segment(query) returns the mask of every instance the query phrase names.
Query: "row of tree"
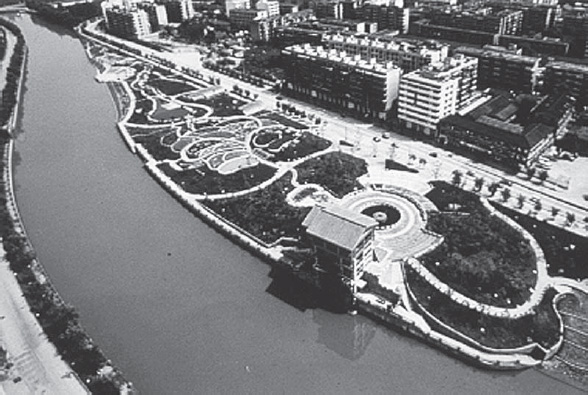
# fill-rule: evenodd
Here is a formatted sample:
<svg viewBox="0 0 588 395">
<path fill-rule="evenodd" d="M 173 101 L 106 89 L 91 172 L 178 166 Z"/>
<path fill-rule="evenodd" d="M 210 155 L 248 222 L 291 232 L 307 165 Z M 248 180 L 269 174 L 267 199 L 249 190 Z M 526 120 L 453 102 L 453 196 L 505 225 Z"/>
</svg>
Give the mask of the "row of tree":
<svg viewBox="0 0 588 395">
<path fill-rule="evenodd" d="M 17 101 L 18 88 L 20 80 L 22 64 L 24 60 L 25 52 L 25 44 L 24 37 L 18 27 L 10 21 L 0 18 L 0 26 L 8 30 L 16 36 L 17 40 L 7 68 L 5 85 L 2 94 L 0 105 L 0 126 L 4 127 L 10 119 Z"/>
</svg>

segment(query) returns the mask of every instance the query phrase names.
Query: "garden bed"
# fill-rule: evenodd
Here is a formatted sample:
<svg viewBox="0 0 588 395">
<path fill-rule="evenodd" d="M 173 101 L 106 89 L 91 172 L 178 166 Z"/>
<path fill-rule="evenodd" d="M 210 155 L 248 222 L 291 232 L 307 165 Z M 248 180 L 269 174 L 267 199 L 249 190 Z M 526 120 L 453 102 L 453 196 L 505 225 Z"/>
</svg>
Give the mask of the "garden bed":
<svg viewBox="0 0 588 395">
<path fill-rule="evenodd" d="M 580 236 L 546 222 L 537 219 L 517 212 L 499 205 L 494 204 L 495 208 L 511 218 L 529 232 L 537 241 L 543 250 L 548 266 L 548 273 L 552 276 L 562 276 L 574 279 L 583 279 L 588 278 L 588 267 L 585 263 L 588 252 L 588 238 Z"/>
<path fill-rule="evenodd" d="M 481 202 L 479 196 L 474 193 L 467 191 L 442 181 L 433 181 L 429 183 L 434 188 L 426 194 L 425 197 L 434 203 L 437 208 L 441 211 L 457 211 L 467 213 L 487 211 Z"/>
<path fill-rule="evenodd" d="M 230 193 L 249 189 L 269 179 L 274 175 L 276 170 L 272 167 L 262 164 L 252 167 L 246 168 L 230 174 L 222 175 L 204 165 L 198 169 L 187 170 L 178 172 L 172 168 L 167 163 L 159 164 L 159 168 L 177 184 L 188 193 L 199 194 L 211 194 Z"/>
<path fill-rule="evenodd" d="M 297 166 L 298 178 L 298 183 L 312 183 L 321 185 L 328 190 L 340 198 L 353 191 L 362 188 L 361 184 L 356 180 L 361 176 L 367 173 L 367 165 L 364 160 L 345 153 L 337 152 L 332 152 L 309 160 Z"/>
<path fill-rule="evenodd" d="M 148 82 L 149 85 L 157 89 L 167 96 L 172 96 L 196 90 L 201 88 L 182 81 L 172 80 L 164 78 L 155 78 L 151 77 Z"/>
<path fill-rule="evenodd" d="M 211 107 L 214 111 L 212 116 L 224 117 L 238 115 L 243 115 L 243 113 L 240 109 L 246 102 L 235 98 L 225 93 L 221 93 L 210 98 L 197 100 L 196 103 L 205 105 Z"/>
<path fill-rule="evenodd" d="M 302 222 L 310 208 L 299 208 L 291 206 L 285 200 L 286 194 L 292 190 L 291 175 L 288 174 L 268 187 L 260 191 L 236 198 L 212 201 L 207 201 L 203 203 L 222 217 L 263 241 L 267 243 L 272 243 L 284 236 L 298 238 L 302 235 Z"/>
<path fill-rule="evenodd" d="M 142 144 L 143 146 L 155 160 L 159 161 L 169 159 L 173 160 L 181 158 L 180 157 L 179 153 L 174 151 L 167 146 L 162 144 L 162 140 L 167 140 L 166 137 L 171 134 L 175 136 L 175 132 L 168 129 L 147 135 L 139 136 L 134 136 L 133 139 L 136 143 Z"/>
<path fill-rule="evenodd" d="M 495 306 L 508 307 L 524 303 L 530 295 L 530 288 L 535 288 L 536 278 L 536 256 L 531 246 L 516 229 L 488 211 L 481 203 L 476 195 L 442 183 L 426 196 L 442 209 L 455 204 L 459 205 L 459 212 L 468 214 L 440 213 L 430 213 L 427 225 L 427 229 L 443 236 L 445 241 L 434 250 L 421 258 L 422 263 L 439 279 L 455 290 L 479 302 Z"/>
<path fill-rule="evenodd" d="M 447 296 L 438 291 L 410 268 L 406 267 L 406 274 L 407 281 L 418 302 L 431 314 L 440 321 L 468 337 L 485 346 L 500 349 L 521 347 L 535 341 L 544 347 L 549 348 L 556 344 L 559 338 L 559 321 L 551 303 L 557 291 L 551 289 L 547 290 L 540 304 L 534 309 L 535 314 L 515 319 L 491 317 L 455 303 Z M 450 332 L 428 319 L 429 323 L 438 331 L 455 338 Z"/>
</svg>

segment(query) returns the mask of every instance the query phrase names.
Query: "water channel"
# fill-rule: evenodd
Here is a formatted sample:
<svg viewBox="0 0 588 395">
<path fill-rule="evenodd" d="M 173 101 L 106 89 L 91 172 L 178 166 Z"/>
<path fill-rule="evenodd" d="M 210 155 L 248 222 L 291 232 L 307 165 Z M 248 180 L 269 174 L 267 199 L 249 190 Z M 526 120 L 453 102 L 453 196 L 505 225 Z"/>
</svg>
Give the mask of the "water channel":
<svg viewBox="0 0 588 395">
<path fill-rule="evenodd" d="M 114 128 L 116 115 L 107 87 L 94 81 L 95 72 L 76 37 L 24 15 L 15 19 L 25 36 L 30 52 L 23 108 L 16 148 L 19 159 L 16 168 L 17 197 L 24 222 L 38 255 L 63 297 L 77 308 L 85 327 L 107 354 L 143 394 L 250 393 L 388 393 L 441 394 L 574 393 L 574 389 L 534 370 L 512 373 L 489 372 L 475 369 L 425 344 L 359 316 L 337 315 L 318 308 L 304 308 L 288 302 L 284 284 L 272 282 L 269 266 L 241 250 L 185 210 L 150 178 L 138 158 L 130 153 Z"/>
</svg>

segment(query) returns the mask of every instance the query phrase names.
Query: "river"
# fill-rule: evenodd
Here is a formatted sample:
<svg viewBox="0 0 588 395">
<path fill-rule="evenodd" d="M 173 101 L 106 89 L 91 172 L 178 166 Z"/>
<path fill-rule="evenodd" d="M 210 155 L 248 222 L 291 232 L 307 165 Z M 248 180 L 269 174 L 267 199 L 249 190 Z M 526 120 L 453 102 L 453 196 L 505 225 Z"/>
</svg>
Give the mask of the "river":
<svg viewBox="0 0 588 395">
<path fill-rule="evenodd" d="M 30 52 L 22 113 L 17 141 L 16 193 L 24 223 L 40 259 L 62 296 L 79 310 L 82 323 L 104 351 L 143 394 L 258 393 L 450 393 L 454 394 L 573 393 L 573 389 L 534 370 L 506 373 L 481 371 L 405 335 L 385 328 L 361 316 L 339 315 L 292 301 L 283 282 L 272 281 L 269 266 L 239 248 L 194 217 L 148 176 L 139 159 L 131 154 L 115 129 L 116 113 L 107 87 L 94 81 L 95 72 L 78 40 L 64 31 L 43 25 L 24 15 L 15 19 L 25 36 Z"/>
</svg>

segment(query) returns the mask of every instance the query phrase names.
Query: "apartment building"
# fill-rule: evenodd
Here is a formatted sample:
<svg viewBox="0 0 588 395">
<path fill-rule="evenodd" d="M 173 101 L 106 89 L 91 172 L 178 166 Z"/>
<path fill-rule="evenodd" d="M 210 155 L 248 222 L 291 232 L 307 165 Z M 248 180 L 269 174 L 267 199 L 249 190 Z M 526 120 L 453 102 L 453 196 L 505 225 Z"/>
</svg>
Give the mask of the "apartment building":
<svg viewBox="0 0 588 395">
<path fill-rule="evenodd" d="M 136 38 L 140 38 L 151 33 L 148 13 L 144 10 L 136 8 L 129 9 L 111 5 L 106 2 L 102 4 L 103 10 L 103 14 L 105 19 L 108 32 L 119 37 L 129 39 Z"/>
<path fill-rule="evenodd" d="M 442 118 L 454 114 L 461 108 L 471 103 L 476 97 L 478 59 L 464 56 L 459 54 L 447 59 L 443 63 L 426 66 L 425 68 L 403 75 L 400 84 L 398 104 L 398 118 L 402 127 L 415 132 L 421 133 L 432 137 L 435 133 L 438 123 Z"/>
<path fill-rule="evenodd" d="M 540 63 L 541 58 L 521 55 L 500 51 L 467 47 L 458 47 L 453 52 L 478 59 L 478 71 L 477 73 L 479 89 L 492 88 L 496 88 L 519 93 L 531 93 L 536 90 L 542 70 Z"/>
<path fill-rule="evenodd" d="M 409 8 L 404 8 L 392 6 L 388 6 L 373 4 L 364 4 L 362 7 L 355 9 L 354 19 L 365 20 L 378 23 L 378 30 L 384 30 L 386 29 L 397 30 L 402 34 L 408 33 L 409 25 L 410 12 Z"/>
<path fill-rule="evenodd" d="M 410 72 L 432 63 L 442 62 L 448 56 L 448 46 L 433 42 L 398 40 L 385 41 L 377 38 L 362 37 L 338 34 L 324 34 L 322 44 L 329 50 L 345 51 L 347 54 L 352 56 L 359 55 L 361 59 L 368 60 L 374 58 L 380 63 L 391 62 L 398 66 L 405 72 Z"/>
<path fill-rule="evenodd" d="M 225 0 L 225 11 L 227 16 L 230 16 L 230 12 L 235 9 L 250 9 L 251 7 L 251 1 L 249 0 Z"/>
<path fill-rule="evenodd" d="M 269 18 L 270 17 L 279 16 L 280 14 L 280 5 L 278 1 L 260 0 L 260 1 L 256 3 L 256 9 L 266 11 Z"/>
<path fill-rule="evenodd" d="M 516 35 L 520 34 L 522 29 L 523 10 L 510 10 L 508 9 L 496 11 L 489 7 L 478 9 L 474 11 L 464 11 L 456 13 L 440 12 L 435 12 L 431 14 L 430 20 L 432 25 L 436 25 L 467 30 L 481 31 L 490 33 L 506 35 Z"/>
<path fill-rule="evenodd" d="M 551 93 L 564 91 L 576 98 L 578 106 L 588 106 L 588 65 L 579 64 L 557 61 L 553 61 L 546 64 L 544 79 L 544 92 Z"/>
<path fill-rule="evenodd" d="M 180 23 L 194 17 L 194 11 L 191 0 L 157 0 L 156 3 L 164 6 L 166 10 L 168 22 L 173 23 Z"/>
<path fill-rule="evenodd" d="M 287 93 L 326 107 L 344 111 L 360 117 L 386 119 L 398 94 L 401 70 L 391 63 L 383 64 L 379 63 L 374 59 L 368 61 L 361 59 L 359 55 L 349 56 L 345 53 L 334 50 L 328 50 L 320 46 L 312 46 L 307 44 L 292 46 L 284 49 L 283 53 L 288 59 L 290 66 L 286 70 L 284 88 Z"/>
<path fill-rule="evenodd" d="M 258 21 L 268 17 L 267 11 L 263 10 L 251 9 L 232 9 L 229 15 L 229 20 L 232 27 L 244 29 L 249 29 L 250 25 L 255 21 Z"/>
</svg>

